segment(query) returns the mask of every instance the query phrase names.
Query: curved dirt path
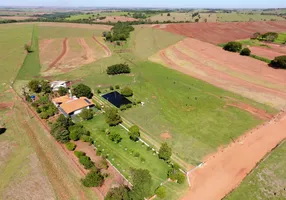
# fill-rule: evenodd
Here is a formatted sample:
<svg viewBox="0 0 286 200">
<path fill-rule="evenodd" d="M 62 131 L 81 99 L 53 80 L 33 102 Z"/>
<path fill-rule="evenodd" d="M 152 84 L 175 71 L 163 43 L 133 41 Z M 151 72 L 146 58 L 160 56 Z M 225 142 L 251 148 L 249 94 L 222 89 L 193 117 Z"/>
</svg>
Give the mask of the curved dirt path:
<svg viewBox="0 0 286 200">
<path fill-rule="evenodd" d="M 111 56 L 111 52 L 109 48 L 105 45 L 103 44 L 99 41 L 98 40 L 94 35 L 92 38 L 96 41 L 94 42 L 96 42 L 103 48 L 107 56 L 107 57 Z"/>
<path fill-rule="evenodd" d="M 61 54 L 51 63 L 46 71 L 50 70 L 52 68 L 61 60 L 62 60 L 67 53 L 68 51 L 68 38 L 66 38 L 63 40 L 63 44 L 62 44 L 63 46 Z"/>
<path fill-rule="evenodd" d="M 89 63 L 94 61 L 95 59 L 93 57 L 93 52 L 86 42 L 83 38 L 79 38 L 78 41 L 78 42 L 84 51 L 84 55 L 81 57 L 83 58 L 85 63 Z"/>
<path fill-rule="evenodd" d="M 246 176 L 267 153 L 277 146 L 280 142 L 286 138 L 286 112 L 279 114 L 270 121 L 258 127 L 237 139 L 236 141 L 225 148 L 220 150 L 214 154 L 210 155 L 204 160 L 205 162 L 204 166 L 195 170 L 188 174 L 191 182 L 191 188 L 181 200 L 220 200 L 239 185 Z"/>
</svg>

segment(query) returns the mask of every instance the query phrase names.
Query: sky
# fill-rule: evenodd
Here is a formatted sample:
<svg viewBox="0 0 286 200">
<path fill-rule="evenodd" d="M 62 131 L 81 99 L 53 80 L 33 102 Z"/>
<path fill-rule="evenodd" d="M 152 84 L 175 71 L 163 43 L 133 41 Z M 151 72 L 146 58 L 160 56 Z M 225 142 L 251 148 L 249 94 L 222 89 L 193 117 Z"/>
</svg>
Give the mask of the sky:
<svg viewBox="0 0 286 200">
<path fill-rule="evenodd" d="M 162 7 L 191 8 L 286 8 L 286 0 L 192 0 L 131 0 L 0 0 L 0 6 L 49 6 L 72 7 L 133 7 Z"/>
</svg>

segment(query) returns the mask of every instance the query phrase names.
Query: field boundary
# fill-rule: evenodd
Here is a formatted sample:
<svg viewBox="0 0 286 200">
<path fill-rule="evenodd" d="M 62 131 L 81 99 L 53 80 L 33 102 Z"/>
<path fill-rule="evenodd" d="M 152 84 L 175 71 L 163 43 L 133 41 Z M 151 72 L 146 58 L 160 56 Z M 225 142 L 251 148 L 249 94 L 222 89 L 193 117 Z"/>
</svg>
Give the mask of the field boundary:
<svg viewBox="0 0 286 200">
<path fill-rule="evenodd" d="M 105 45 L 103 44 L 99 41 L 98 40 L 95 36 L 92 36 L 93 40 L 103 48 L 105 52 L 107 57 L 111 56 L 111 54 L 112 54 L 110 49 Z"/>
<path fill-rule="evenodd" d="M 46 71 L 50 70 L 52 68 L 61 60 L 62 60 L 67 53 L 68 49 L 68 38 L 64 38 L 63 42 L 62 43 L 62 51 L 60 55 L 51 63 Z"/>
</svg>

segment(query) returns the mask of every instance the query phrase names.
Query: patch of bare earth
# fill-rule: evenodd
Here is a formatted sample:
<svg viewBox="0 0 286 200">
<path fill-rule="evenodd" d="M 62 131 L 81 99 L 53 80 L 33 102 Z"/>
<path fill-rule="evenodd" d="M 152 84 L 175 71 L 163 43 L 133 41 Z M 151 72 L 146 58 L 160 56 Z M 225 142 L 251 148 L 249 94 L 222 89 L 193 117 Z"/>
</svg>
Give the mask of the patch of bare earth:
<svg viewBox="0 0 286 200">
<path fill-rule="evenodd" d="M 170 139 L 172 139 L 172 135 L 168 132 L 164 132 L 166 133 L 162 133 L 160 136 L 161 138 L 165 140 Z"/>
<path fill-rule="evenodd" d="M 254 47 L 249 47 L 250 51 L 251 49 L 251 54 L 252 54 L 262 57 L 267 58 L 272 60 L 273 59 L 278 56 L 284 55 L 282 54 L 284 53 L 279 53 L 274 50 L 271 48 L 264 47 L 260 47 L 252 46 Z"/>
<path fill-rule="evenodd" d="M 29 163 L 30 169 L 27 175 L 23 178 L 16 181 L 10 183 L 8 187 L 4 190 L 2 198 L 6 200 L 36 200 L 40 199 L 47 200 L 52 200 L 56 199 L 56 197 L 54 193 L 51 185 L 47 177 L 43 175 L 43 170 L 35 152 L 27 158 Z M 21 170 L 20 167 L 19 170 Z"/>
<path fill-rule="evenodd" d="M 245 96 L 259 102 L 273 106 L 279 109 L 286 108 L 286 71 L 281 69 L 273 69 L 263 62 L 249 57 L 243 57 L 238 54 L 225 51 L 221 48 L 217 46 L 191 38 L 187 38 L 174 45 L 162 50 L 150 58 L 150 60 L 160 63 L 184 73 L 205 81 L 216 86 Z"/>
<path fill-rule="evenodd" d="M 252 37 L 255 32 L 259 32 L 263 33 L 272 31 L 273 32 L 284 32 L 286 29 L 286 21 L 274 21 L 266 22 L 263 21 L 259 22 L 230 22 L 226 23 L 218 22 L 196 23 L 181 23 L 162 25 L 155 25 L 152 27 L 161 29 L 177 34 L 183 35 L 201 40 L 207 42 L 214 44 L 218 44 L 227 42 L 235 40 L 244 39 Z"/>
<path fill-rule="evenodd" d="M 205 199 L 220 200 L 239 185 L 241 182 L 263 157 L 282 141 L 286 138 L 286 113 L 281 113 L 270 121 L 252 130 L 239 138 L 233 143 L 232 143 L 227 147 L 221 149 L 215 153 L 208 156 L 204 159 L 205 164 L 201 167 L 189 173 L 189 178 L 191 182 L 191 186 L 187 194 L 181 200 L 200 199 Z"/>
</svg>

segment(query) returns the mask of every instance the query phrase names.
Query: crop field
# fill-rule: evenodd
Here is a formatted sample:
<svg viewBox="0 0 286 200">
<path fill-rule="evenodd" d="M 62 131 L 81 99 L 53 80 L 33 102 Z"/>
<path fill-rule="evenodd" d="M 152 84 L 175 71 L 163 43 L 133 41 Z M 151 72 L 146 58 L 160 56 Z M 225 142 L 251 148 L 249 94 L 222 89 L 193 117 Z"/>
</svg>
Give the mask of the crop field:
<svg viewBox="0 0 286 200">
<path fill-rule="evenodd" d="M 94 12 L 91 14 L 85 14 L 73 15 L 68 18 L 65 19 L 70 20 L 86 19 L 98 17 L 116 16 L 120 16 L 128 14 L 128 12 L 115 11 L 113 12 Z"/>
<path fill-rule="evenodd" d="M 255 32 L 265 33 L 270 31 L 275 32 L 284 32 L 286 28 L 286 21 L 269 21 L 265 22 L 263 21 L 261 22 L 240 22 L 220 23 L 222 22 L 216 23 L 189 23 L 177 24 L 157 25 L 153 25 L 154 28 L 158 28 L 164 30 L 177 34 L 183 35 L 189 37 L 198 39 L 202 41 L 214 44 L 219 44 L 224 43 L 235 40 L 246 39 L 251 38 Z"/>
<path fill-rule="evenodd" d="M 286 152 L 286 145 L 285 141 L 282 145 L 277 148 L 261 162 L 257 168 L 248 176 L 244 179 L 240 186 L 236 189 L 229 195 L 224 199 L 228 200 L 251 199 L 286 199 L 285 183 L 286 177 L 285 178 L 286 170 L 285 172 L 286 166 L 286 160 L 284 159 Z"/>
<path fill-rule="evenodd" d="M 198 78 L 227 90 L 235 92 L 264 104 L 270 105 L 280 109 L 285 108 L 285 100 L 286 95 L 285 80 L 286 73 L 285 70 L 276 70 L 267 66 L 267 64 L 257 60 L 247 57 L 242 57 L 238 54 L 225 51 L 219 47 L 194 39 L 188 38 L 166 49 L 161 51 L 150 59 L 160 63 L 165 64 L 182 72 Z M 274 77 L 276 78 L 269 78 L 269 76 Z"/>
<path fill-rule="evenodd" d="M 257 21 L 266 21 L 277 20 L 277 21 L 281 20 L 285 20 L 285 18 L 279 16 L 271 15 L 262 15 L 258 13 L 251 14 L 237 13 L 234 12 L 230 13 L 218 13 L 216 14 L 218 22 L 240 22 Z"/>
</svg>

